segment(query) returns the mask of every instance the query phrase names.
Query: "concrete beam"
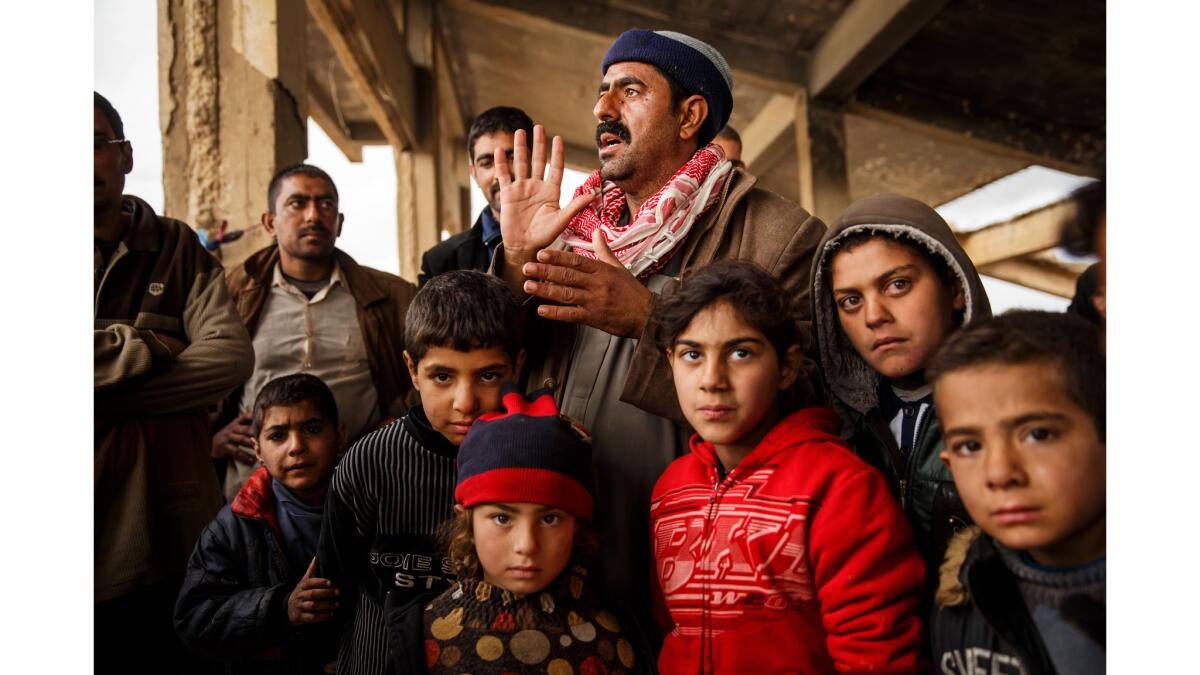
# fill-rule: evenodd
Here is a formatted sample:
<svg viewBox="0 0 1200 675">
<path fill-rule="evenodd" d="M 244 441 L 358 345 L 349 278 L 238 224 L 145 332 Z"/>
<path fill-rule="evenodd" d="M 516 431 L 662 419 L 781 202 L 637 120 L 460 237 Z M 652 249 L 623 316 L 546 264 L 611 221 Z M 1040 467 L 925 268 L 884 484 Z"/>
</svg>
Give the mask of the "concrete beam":
<svg viewBox="0 0 1200 675">
<path fill-rule="evenodd" d="M 343 124 L 330 97 L 310 74 L 308 81 L 308 111 L 310 116 L 322 129 L 349 161 L 355 163 L 362 163 L 362 143 L 354 141 L 348 124 Z"/>
<path fill-rule="evenodd" d="M 1058 245 L 1062 224 L 1075 213 L 1077 207 L 1074 201 L 1065 200 L 1019 216 L 1013 219 L 957 235 L 965 251 L 979 269 L 997 262 L 1018 258 L 1050 249 Z"/>
<path fill-rule="evenodd" d="M 752 120 L 740 132 L 742 140 L 742 158 L 751 174 L 763 175 L 781 159 L 794 145 L 793 131 L 797 118 L 797 97 L 792 95 L 774 94 Z"/>
<path fill-rule="evenodd" d="M 397 151 L 418 146 L 422 138 L 416 99 L 416 73 L 404 36 L 398 31 L 392 11 L 378 0 L 347 0 L 346 4 L 337 0 L 306 0 L 309 12 L 329 42 L 343 67 L 355 83 L 371 114 L 388 141 Z"/>
<path fill-rule="evenodd" d="M 1077 148 L 1087 143 L 1072 143 L 1070 148 L 1062 147 L 1061 139 L 1051 139 L 1036 136 L 1036 131 L 1029 127 L 1023 128 L 1020 133 L 1037 137 L 1032 141 L 1021 141 L 1001 142 L 1006 136 L 989 128 L 984 124 L 974 124 L 958 115 L 958 121 L 948 115 L 944 116 L 944 123 L 927 121 L 938 117 L 919 113 L 905 114 L 892 111 L 871 103 L 855 100 L 847 103 L 846 112 L 874 120 L 925 136 L 935 141 L 957 144 L 1001 157 L 1008 157 L 1032 164 L 1036 164 L 1082 176 L 1099 177 L 1103 163 L 1102 159 L 1097 163 L 1085 163 L 1063 158 L 1078 156 Z M 1092 150 L 1083 154 L 1092 156 Z"/>
<path fill-rule="evenodd" d="M 477 0 L 441 0 L 451 9 L 502 22 L 518 21 L 524 25 L 590 42 L 606 49 L 623 30 L 634 27 L 652 29 L 680 30 L 667 14 L 651 20 L 643 13 L 622 8 L 619 3 L 609 4 L 605 3 L 561 2 L 557 0 L 494 0 L 488 3 Z M 718 31 L 686 30 L 689 34 L 708 43 L 720 51 L 729 64 L 735 81 L 746 81 L 787 94 L 803 87 L 807 66 L 807 56 L 800 54 L 765 48 L 730 39 Z M 600 64 L 596 62 L 594 71 L 598 82 Z"/>
<path fill-rule="evenodd" d="M 1078 273 L 1070 268 L 1045 260 L 1033 258 L 1034 259 L 1013 259 L 997 262 L 978 268 L 981 274 L 1065 298 L 1070 298 L 1074 296 Z"/>
<path fill-rule="evenodd" d="M 808 89 L 811 97 L 844 101 L 857 87 L 946 5 L 948 0 L 854 0 L 824 35 L 814 49 L 808 67 Z"/>
<path fill-rule="evenodd" d="M 398 239 L 400 276 L 416 284 L 422 254 L 439 241 L 437 224 L 438 210 L 438 196 L 436 159 L 433 153 L 416 151 L 397 151 L 396 156 Z"/>
</svg>

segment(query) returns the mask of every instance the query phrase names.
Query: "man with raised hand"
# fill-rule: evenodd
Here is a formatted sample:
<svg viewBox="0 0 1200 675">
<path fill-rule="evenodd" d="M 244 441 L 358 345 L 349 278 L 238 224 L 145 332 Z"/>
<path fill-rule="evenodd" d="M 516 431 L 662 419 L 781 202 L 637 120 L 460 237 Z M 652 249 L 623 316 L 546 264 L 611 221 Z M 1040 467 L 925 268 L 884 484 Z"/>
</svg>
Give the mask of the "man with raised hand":
<svg viewBox="0 0 1200 675">
<path fill-rule="evenodd" d="M 728 120 L 732 107 L 732 84 L 728 63 L 712 46 L 686 35 L 667 31 L 631 30 L 620 35 L 605 55 L 594 116 L 601 169 L 588 178 L 565 208 L 558 207 L 563 167 L 563 140 L 553 138 L 548 173 L 545 131 L 535 125 L 532 155 L 527 152 L 523 130 L 515 134 L 511 176 L 503 153 L 497 153 L 503 243 L 492 264 L 519 297 L 536 297 L 536 321 L 548 322 L 528 332 L 527 385 L 553 388 L 562 413 L 581 421 L 594 435 L 593 457 L 597 478 L 596 522 L 603 538 L 602 583 L 619 598 L 630 598 L 639 614 L 647 617 L 650 561 L 646 531 L 650 491 L 663 469 L 686 449 L 686 430 L 667 364 L 646 327 L 661 298 L 677 289 L 679 276 L 719 259 L 753 260 L 781 279 L 803 309 L 807 307 L 809 264 L 825 225 L 795 203 L 755 186 L 756 179 L 730 164 L 712 140 Z M 809 377 L 800 377 L 795 391 L 800 399 L 809 399 L 813 388 Z"/>
</svg>

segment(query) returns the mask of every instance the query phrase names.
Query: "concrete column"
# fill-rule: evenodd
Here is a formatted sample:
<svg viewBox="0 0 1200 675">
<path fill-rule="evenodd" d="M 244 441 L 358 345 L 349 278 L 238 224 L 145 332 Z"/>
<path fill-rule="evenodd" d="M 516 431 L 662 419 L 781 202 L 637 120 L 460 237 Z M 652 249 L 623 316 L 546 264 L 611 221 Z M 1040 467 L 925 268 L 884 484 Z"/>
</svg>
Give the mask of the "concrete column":
<svg viewBox="0 0 1200 675">
<path fill-rule="evenodd" d="M 802 96 L 798 96 L 795 128 L 797 156 L 799 167 L 799 183 L 800 203 L 805 209 L 821 218 L 829 225 L 850 202 L 848 183 L 844 121 L 844 113 L 839 107 Z"/>
<path fill-rule="evenodd" d="M 160 123 L 163 131 L 165 212 L 212 234 L 223 220 L 231 230 L 244 229 L 244 237 L 218 250 L 225 263 L 238 262 L 270 241 L 258 224 L 267 204 L 267 187 L 273 174 L 285 166 L 303 161 L 307 154 L 306 115 L 305 6 L 282 0 L 159 0 Z"/>
</svg>

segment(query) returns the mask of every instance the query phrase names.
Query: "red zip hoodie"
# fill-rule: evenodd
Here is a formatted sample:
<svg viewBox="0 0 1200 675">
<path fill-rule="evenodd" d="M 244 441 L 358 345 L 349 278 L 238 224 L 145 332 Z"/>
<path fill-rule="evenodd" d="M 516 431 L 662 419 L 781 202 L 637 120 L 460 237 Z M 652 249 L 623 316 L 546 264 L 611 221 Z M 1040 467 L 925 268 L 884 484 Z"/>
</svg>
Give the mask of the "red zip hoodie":
<svg viewBox="0 0 1200 675">
<path fill-rule="evenodd" d="M 840 424 L 838 414 L 827 408 L 806 408 L 780 421 L 751 453 L 721 480 L 714 446 L 693 435 L 689 454 L 674 461 L 657 481 L 651 499 L 651 527 L 658 589 L 673 624 L 660 654 L 659 667 L 664 675 L 679 673 L 749 674 L 862 672 L 913 673 L 926 671 L 924 630 L 916 613 L 924 579 L 923 563 L 913 544 L 910 528 L 882 475 L 857 457 L 836 434 Z"/>
</svg>

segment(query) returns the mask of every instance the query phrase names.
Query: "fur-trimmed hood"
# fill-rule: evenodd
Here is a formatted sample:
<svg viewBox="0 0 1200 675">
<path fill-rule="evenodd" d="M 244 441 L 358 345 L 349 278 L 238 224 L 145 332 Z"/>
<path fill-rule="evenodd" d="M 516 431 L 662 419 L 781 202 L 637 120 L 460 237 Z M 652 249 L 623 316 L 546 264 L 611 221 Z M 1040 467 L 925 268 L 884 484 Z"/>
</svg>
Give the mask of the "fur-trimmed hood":
<svg viewBox="0 0 1200 675">
<path fill-rule="evenodd" d="M 965 303 L 963 324 L 991 314 L 990 305 L 979 274 L 948 225 L 934 209 L 914 199 L 891 193 L 882 193 L 856 201 L 847 208 L 829 229 L 817 249 L 812 267 L 812 313 L 819 349 L 820 361 L 830 390 L 844 403 L 862 414 L 877 406 L 880 376 L 857 352 L 841 329 L 829 284 L 828 268 L 835 252 L 847 237 L 863 232 L 876 232 L 916 242 L 945 261 L 963 288 Z"/>
<path fill-rule="evenodd" d="M 935 596 L 936 605 L 940 608 L 963 605 L 968 599 L 968 591 L 960 575 L 972 543 L 979 537 L 982 531 L 978 526 L 971 526 L 963 529 L 955 533 L 948 544 L 944 560 L 939 569 L 938 585 Z"/>
</svg>

